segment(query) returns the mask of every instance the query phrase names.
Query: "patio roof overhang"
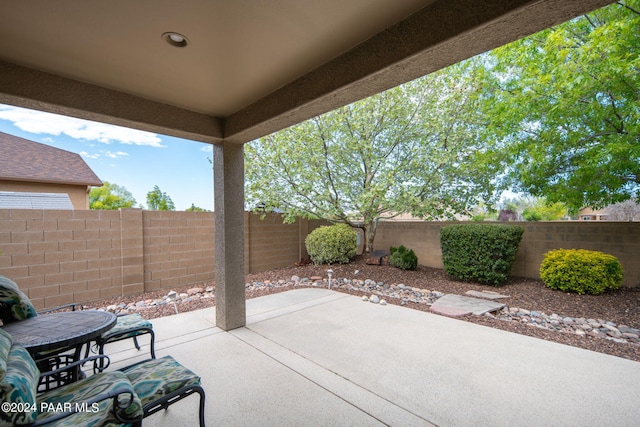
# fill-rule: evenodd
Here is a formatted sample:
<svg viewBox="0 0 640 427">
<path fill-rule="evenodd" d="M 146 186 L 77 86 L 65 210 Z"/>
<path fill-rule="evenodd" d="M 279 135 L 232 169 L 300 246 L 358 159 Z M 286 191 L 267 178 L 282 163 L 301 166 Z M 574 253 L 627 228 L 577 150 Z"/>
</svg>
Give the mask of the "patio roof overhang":
<svg viewBox="0 0 640 427">
<path fill-rule="evenodd" d="M 0 3 L 0 102 L 215 144 L 216 270 L 219 295 L 217 315 L 220 327 L 228 329 L 244 325 L 244 275 L 241 220 L 243 171 L 242 144 L 376 93 L 613 2 L 609 0 L 349 0 L 205 1 L 201 0 L 89 2 L 38 0 Z M 180 32 L 186 40 L 167 44 L 166 32 Z"/>
</svg>

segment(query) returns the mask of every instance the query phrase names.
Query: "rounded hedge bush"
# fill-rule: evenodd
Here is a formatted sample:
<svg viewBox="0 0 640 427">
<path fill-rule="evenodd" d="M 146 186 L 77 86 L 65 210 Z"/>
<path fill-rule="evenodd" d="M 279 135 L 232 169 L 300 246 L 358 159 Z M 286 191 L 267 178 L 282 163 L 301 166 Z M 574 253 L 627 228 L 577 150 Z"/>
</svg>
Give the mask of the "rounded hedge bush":
<svg viewBox="0 0 640 427">
<path fill-rule="evenodd" d="M 331 226 L 322 226 L 312 231 L 305 240 L 306 249 L 310 257 L 314 264 L 348 263 L 356 255 L 357 245 L 357 233 L 349 226 L 345 224 L 336 224 Z"/>
<path fill-rule="evenodd" d="M 418 259 L 413 250 L 408 249 L 402 245 L 398 247 L 391 247 L 390 250 L 389 264 L 395 267 L 399 268 L 403 270 L 415 270 L 417 267 Z"/>
<path fill-rule="evenodd" d="M 545 255 L 540 268 L 540 276 L 547 287 L 554 289 L 581 294 L 586 294 L 598 295 L 610 290 L 619 289 L 623 279 L 623 271 L 619 260 L 614 256 L 600 252 L 578 249 L 560 249 L 549 251 Z"/>
<path fill-rule="evenodd" d="M 506 282 L 515 259 L 524 231 L 523 227 L 498 224 L 458 224 L 445 226 L 441 230 L 440 237 L 443 265 L 447 274 L 455 279 L 465 281 L 469 280 L 488 285 L 499 286 Z"/>
</svg>

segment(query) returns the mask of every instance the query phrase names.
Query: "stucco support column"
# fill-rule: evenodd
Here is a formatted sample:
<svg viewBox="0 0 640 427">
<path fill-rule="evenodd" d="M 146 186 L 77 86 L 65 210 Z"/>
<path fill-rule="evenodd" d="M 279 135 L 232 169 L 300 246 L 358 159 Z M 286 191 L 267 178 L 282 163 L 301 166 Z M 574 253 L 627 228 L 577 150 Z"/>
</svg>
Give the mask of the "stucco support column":
<svg viewBox="0 0 640 427">
<path fill-rule="evenodd" d="M 215 250 L 215 271 L 216 325 L 225 331 L 245 326 L 246 322 L 245 287 L 244 242 L 244 167 L 243 144 L 224 143 L 219 145 L 214 145 L 214 152 Z"/>
</svg>

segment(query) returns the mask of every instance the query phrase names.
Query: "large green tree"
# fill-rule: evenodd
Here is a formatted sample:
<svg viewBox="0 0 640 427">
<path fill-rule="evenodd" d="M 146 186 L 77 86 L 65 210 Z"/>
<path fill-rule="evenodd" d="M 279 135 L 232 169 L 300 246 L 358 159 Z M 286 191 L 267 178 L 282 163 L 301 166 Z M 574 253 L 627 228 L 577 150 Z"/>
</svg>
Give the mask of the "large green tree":
<svg viewBox="0 0 640 427">
<path fill-rule="evenodd" d="M 136 203 L 136 201 L 131 193 L 124 187 L 114 184 L 105 181 L 101 187 L 95 187 L 90 190 L 89 201 L 90 209 L 101 210 L 115 210 L 121 208 L 132 208 Z"/>
<path fill-rule="evenodd" d="M 512 154 L 511 177 L 519 190 L 538 196 L 546 196 L 548 202 L 565 202 L 574 210 L 584 206 L 599 207 L 633 197 L 640 187 L 640 0 L 616 2 L 609 6 L 493 51 L 486 59 L 502 89 L 495 91 L 486 111 L 490 118 L 489 135 L 495 137 L 500 153 L 506 150 Z"/>
<path fill-rule="evenodd" d="M 474 205 L 479 197 L 490 198 L 493 188 L 492 179 L 495 173 L 491 163 L 480 161 L 478 155 L 485 150 L 480 136 L 486 124 L 479 115 L 478 102 L 483 93 L 480 89 L 482 67 L 477 67 L 475 61 L 469 61 L 312 119 L 249 144 L 245 147 L 246 165 L 246 200 L 249 208 L 281 209 L 289 220 L 298 216 L 324 218 L 364 229 L 365 247 L 370 252 L 379 220 L 407 213 L 424 219 L 450 218 Z"/>
<path fill-rule="evenodd" d="M 156 185 L 153 190 L 148 192 L 146 198 L 148 210 L 172 211 L 176 209 L 170 196 L 160 190 L 160 188 Z"/>
</svg>

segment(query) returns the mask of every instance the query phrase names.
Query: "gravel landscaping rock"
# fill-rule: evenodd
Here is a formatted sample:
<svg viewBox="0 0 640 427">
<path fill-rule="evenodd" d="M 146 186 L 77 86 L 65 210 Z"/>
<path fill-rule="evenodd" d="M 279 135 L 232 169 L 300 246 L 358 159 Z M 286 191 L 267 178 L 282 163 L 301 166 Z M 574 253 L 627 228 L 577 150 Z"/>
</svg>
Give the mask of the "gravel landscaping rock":
<svg viewBox="0 0 640 427">
<path fill-rule="evenodd" d="M 469 315 L 459 319 L 495 328 L 640 361 L 640 291 L 632 289 L 623 289 L 597 296 L 570 294 L 549 289 L 540 280 L 513 278 L 500 288 L 451 280 L 443 270 L 419 266 L 416 271 L 403 271 L 390 266 L 367 265 L 361 257 L 354 262 L 343 265 L 303 265 L 247 275 L 246 291 L 247 299 L 302 287 L 329 287 L 326 270 L 332 269 L 331 289 L 359 296 L 365 301 L 377 302 L 377 306 L 393 304 L 427 312 L 431 304 L 446 294 L 465 295 L 466 291 L 497 293 L 509 296 L 499 301 L 507 305 L 500 311 L 479 316 Z M 181 289 L 157 291 L 137 296 L 104 301 L 86 307 L 108 310 L 118 314 L 137 312 L 148 319 L 215 306 L 214 283 L 205 283 Z"/>
</svg>

